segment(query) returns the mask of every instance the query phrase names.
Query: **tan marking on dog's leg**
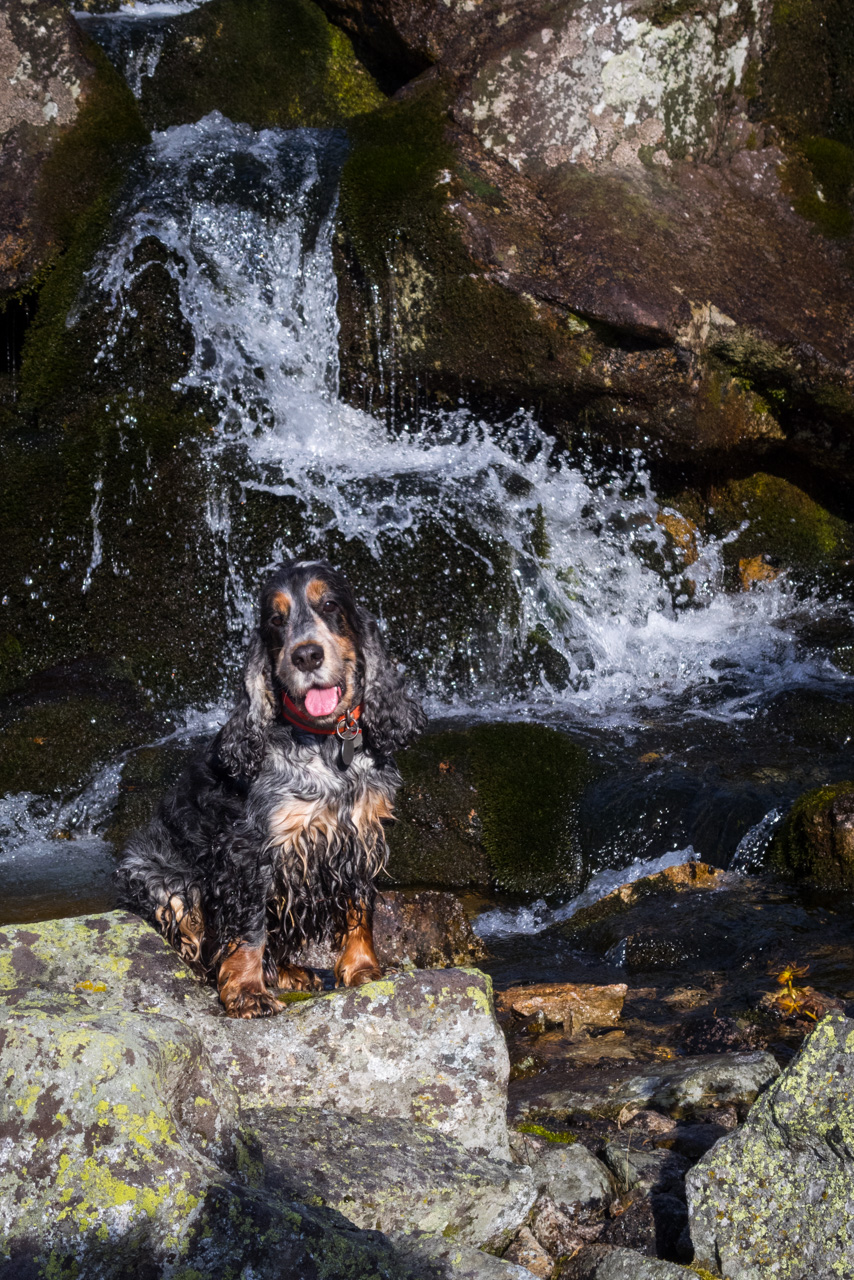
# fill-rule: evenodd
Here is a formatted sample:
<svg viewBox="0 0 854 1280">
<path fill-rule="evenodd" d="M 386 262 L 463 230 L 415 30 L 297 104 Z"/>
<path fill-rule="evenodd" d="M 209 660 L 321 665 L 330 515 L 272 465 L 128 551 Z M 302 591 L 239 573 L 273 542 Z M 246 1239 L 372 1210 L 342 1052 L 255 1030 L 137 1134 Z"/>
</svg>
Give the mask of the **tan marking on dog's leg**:
<svg viewBox="0 0 854 1280">
<path fill-rule="evenodd" d="M 348 911 L 346 931 L 344 935 L 342 952 L 335 966 L 336 986 L 356 987 L 380 978 L 382 974 L 375 951 L 373 941 L 371 913 L 363 906 L 351 905 Z"/>
<path fill-rule="evenodd" d="M 311 970 L 300 966 L 283 963 L 278 966 L 278 990 L 283 991 L 316 991 L 322 989 L 322 982 L 319 976 Z"/>
<path fill-rule="evenodd" d="M 281 1010 L 275 994 L 267 989 L 264 979 L 263 966 L 264 946 L 251 947 L 239 940 L 231 944 L 226 955 L 219 964 L 217 975 L 219 995 L 228 1017 L 245 1019 L 275 1015 Z"/>
</svg>

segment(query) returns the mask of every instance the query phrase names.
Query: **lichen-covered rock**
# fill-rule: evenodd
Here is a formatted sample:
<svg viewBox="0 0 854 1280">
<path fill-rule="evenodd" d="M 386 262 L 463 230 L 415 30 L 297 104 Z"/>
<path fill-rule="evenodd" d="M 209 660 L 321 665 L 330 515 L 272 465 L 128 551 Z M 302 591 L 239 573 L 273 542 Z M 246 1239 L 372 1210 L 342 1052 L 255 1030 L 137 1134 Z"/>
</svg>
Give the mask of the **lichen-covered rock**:
<svg viewBox="0 0 854 1280">
<path fill-rule="evenodd" d="M 196 1032 L 171 1018 L 117 1010 L 93 1010 L 85 993 L 42 992 L 18 953 L 20 978 L 34 987 L 6 989 L 0 1011 L 0 1278 L 13 1280 L 32 1275 L 84 1275 L 94 1280 L 122 1280 L 129 1275 L 192 1275 L 197 1280 L 217 1280 L 233 1266 L 268 1280 L 287 1274 L 313 1280 L 332 1274 L 359 1277 L 410 1275 L 389 1244 L 373 1232 L 358 1232 L 344 1218 L 266 1195 L 252 1187 L 261 1174 L 257 1150 L 240 1126 L 237 1096 L 225 1073 L 212 1062 Z"/>
<path fill-rule="evenodd" d="M 771 1270 L 783 1280 L 828 1280 L 854 1271 L 854 1198 L 851 1193 L 854 1152 L 854 1021 L 833 1015 L 818 1024 L 796 1058 L 752 1108 L 743 1127 L 722 1139 L 688 1174 L 687 1185 L 692 1238 L 698 1263 L 736 1280 L 759 1280 Z"/>
<path fill-rule="evenodd" d="M 711 1055 L 641 1064 L 623 1063 L 571 1069 L 565 1073 L 565 1082 L 561 1083 L 559 1070 L 516 1083 L 513 1096 L 514 1107 L 518 1115 L 551 1115 L 565 1119 L 574 1115 L 589 1115 L 615 1119 L 626 1106 L 637 1108 L 653 1107 L 679 1117 L 690 1117 L 706 1107 L 729 1104 L 745 1109 L 754 1102 L 759 1092 L 779 1074 L 779 1065 L 769 1052 L 757 1051 L 748 1053 Z"/>
<path fill-rule="evenodd" d="M 704 155 L 714 152 L 733 112 L 734 97 L 741 87 L 749 62 L 759 53 L 764 0 L 734 9 L 728 0 L 667 14 L 666 7 L 655 3 L 634 5 L 626 15 L 605 0 L 586 0 L 580 5 L 566 5 L 539 22 L 526 40 L 502 49 L 480 65 L 470 87 L 470 99 L 458 111 L 490 152 L 503 156 L 515 169 L 535 170 L 567 162 L 586 163 L 608 160 L 622 167 L 644 164 L 666 166 L 687 154 Z"/>
<path fill-rule="evenodd" d="M 804 880 L 823 888 L 850 890 L 854 885 L 854 783 L 845 782 L 807 792 L 795 802 L 772 846 L 772 860 L 777 869 L 796 880 Z"/>
<path fill-rule="evenodd" d="M 244 1106 L 280 1105 L 284 1088 L 290 1103 L 415 1121 L 438 1128 L 472 1152 L 507 1159 L 506 1092 L 510 1064 L 504 1039 L 494 1017 L 490 980 L 476 970 L 454 969 L 416 972 L 286 1005 L 280 1017 L 244 1024 L 225 1018 L 214 989 L 195 982 L 179 958 L 153 930 L 131 915 L 116 912 L 104 915 L 55 921 L 0 932 L 0 997 L 7 1004 L 21 985 L 58 994 L 77 993 L 92 1009 L 161 1015 L 186 1024 L 197 1032 L 214 1064 L 226 1072 Z"/>
<path fill-rule="evenodd" d="M 570 1144 L 548 1144 L 531 1164 L 533 1179 L 539 1190 L 544 1191 L 563 1213 L 571 1217 L 586 1216 L 601 1216 L 614 1198 L 615 1186 L 608 1169 L 580 1143 Z"/>
<path fill-rule="evenodd" d="M 273 1107 L 245 1112 L 246 1120 L 259 1137 L 263 1151 L 264 1186 L 291 1199 L 335 1208 L 358 1226 L 394 1234 L 421 1231 L 468 1244 L 498 1246 L 521 1224 L 536 1198 L 536 1183 L 527 1167 L 472 1155 L 444 1134 L 409 1120 L 351 1113 L 346 1115 L 315 1108 Z"/>
<path fill-rule="evenodd" d="M 477 1249 L 473 1246 L 424 1233 L 418 1233 L 411 1235 L 394 1237 L 394 1243 L 401 1257 L 408 1261 L 422 1276 L 422 1268 L 426 1269 L 425 1280 L 438 1272 L 442 1279 L 455 1280 L 530 1280 L 531 1273 L 525 1268 Z"/>
<path fill-rule="evenodd" d="M 563 733 L 536 724 L 491 724 L 425 735 L 398 760 L 405 781 L 396 805 L 399 821 L 389 832 L 390 853 L 389 874 L 402 883 L 435 883 L 454 886 L 499 884 L 506 889 L 543 892 L 576 885 L 581 870 L 575 809 L 589 768 L 586 753 Z"/>
</svg>

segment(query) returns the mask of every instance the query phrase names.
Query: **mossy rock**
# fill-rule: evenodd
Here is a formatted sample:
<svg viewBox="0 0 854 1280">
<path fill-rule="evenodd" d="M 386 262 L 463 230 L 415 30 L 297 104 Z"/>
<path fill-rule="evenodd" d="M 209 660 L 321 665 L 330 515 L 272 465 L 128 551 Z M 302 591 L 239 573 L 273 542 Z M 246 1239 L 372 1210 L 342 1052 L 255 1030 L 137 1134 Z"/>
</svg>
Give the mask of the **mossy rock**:
<svg viewBox="0 0 854 1280">
<path fill-rule="evenodd" d="M 770 859 L 773 866 L 786 876 L 828 889 L 854 891 L 854 782 L 843 782 L 808 792 L 796 801 L 772 845 Z"/>
<path fill-rule="evenodd" d="M 786 570 L 794 580 L 808 582 L 828 577 L 848 560 L 854 550 L 854 531 L 847 522 L 833 515 L 790 482 L 772 475 L 759 473 L 742 480 L 734 480 L 712 491 L 709 498 L 713 513 L 708 522 L 709 531 L 721 536 L 734 532 L 746 520 L 749 526 L 724 547 L 725 562 L 732 571 L 737 571 L 740 562 L 761 558 L 775 570 Z"/>
<path fill-rule="evenodd" d="M 356 58 L 347 35 L 330 23 L 312 0 L 214 0 L 171 24 L 155 74 L 144 79 L 141 106 L 146 120 L 156 129 L 195 121 L 215 109 L 232 120 L 251 124 L 254 128 L 335 127 L 385 101 L 369 73 Z"/>
<path fill-rule="evenodd" d="M 127 696 L 100 696 L 85 688 L 62 697 L 21 701 L 5 710 L 0 737 L 0 794 L 27 791 L 42 795 L 65 796 L 88 780 L 98 767 L 153 733 L 153 720 L 144 709 L 133 705 Z"/>
<path fill-rule="evenodd" d="M 388 873 L 399 883 L 452 886 L 497 885 L 507 890 L 543 893 L 575 887 L 581 873 L 576 813 L 579 795 L 590 770 L 586 753 L 563 733 L 535 724 L 484 724 L 465 730 L 428 734 L 399 758 L 404 783 L 396 808 L 399 820 L 389 832 L 391 854 Z"/>
<path fill-rule="evenodd" d="M 351 152 L 342 174 L 338 236 L 335 245 L 343 393 L 352 401 L 391 408 L 392 382 L 399 402 L 431 396 L 440 404 L 458 404 L 461 392 L 492 407 L 539 403 L 544 396 L 553 404 L 565 404 L 568 386 L 602 345 L 588 327 L 567 311 L 513 292 L 484 275 L 465 246 L 450 207 L 464 191 L 473 191 L 491 205 L 505 205 L 503 194 L 470 170 L 449 133 L 452 86 L 437 78 L 419 85 L 406 95 L 350 122 Z M 394 378 L 389 380 L 388 358 L 394 360 Z"/>
</svg>

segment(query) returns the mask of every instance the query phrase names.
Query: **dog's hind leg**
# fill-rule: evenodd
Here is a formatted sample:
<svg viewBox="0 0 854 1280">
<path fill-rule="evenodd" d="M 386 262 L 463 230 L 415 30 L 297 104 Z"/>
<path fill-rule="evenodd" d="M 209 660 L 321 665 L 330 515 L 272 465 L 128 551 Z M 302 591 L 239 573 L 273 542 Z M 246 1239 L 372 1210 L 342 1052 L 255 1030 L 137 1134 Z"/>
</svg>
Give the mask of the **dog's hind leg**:
<svg viewBox="0 0 854 1280">
<path fill-rule="evenodd" d="M 190 869 L 178 859 L 167 843 L 156 839 L 156 830 L 150 830 L 132 842 L 122 859 L 116 877 L 120 904 L 138 913 L 155 926 L 187 962 L 195 966 L 201 966 L 205 930 L 201 890 Z"/>
<path fill-rule="evenodd" d="M 334 972 L 337 986 L 355 987 L 380 978 L 382 974 L 374 948 L 372 926 L 372 912 L 363 904 L 351 904 L 348 910 L 346 927 L 342 940 L 342 952 L 336 963 Z"/>
</svg>

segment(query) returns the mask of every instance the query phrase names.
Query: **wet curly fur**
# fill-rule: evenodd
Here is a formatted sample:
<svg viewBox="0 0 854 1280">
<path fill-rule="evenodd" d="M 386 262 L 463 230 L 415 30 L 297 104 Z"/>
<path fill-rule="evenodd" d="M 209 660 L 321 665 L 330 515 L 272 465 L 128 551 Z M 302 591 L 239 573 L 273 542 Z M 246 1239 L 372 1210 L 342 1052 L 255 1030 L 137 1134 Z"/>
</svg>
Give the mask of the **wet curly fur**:
<svg viewBox="0 0 854 1280">
<path fill-rule="evenodd" d="M 389 819 L 400 778 L 392 755 L 422 730 L 426 717 L 386 653 L 375 621 L 356 603 L 346 579 L 325 562 L 288 562 L 279 567 L 262 587 L 259 625 L 250 639 L 239 702 L 202 757 L 191 763 L 148 827 L 131 838 L 117 872 L 121 902 L 159 929 L 198 972 L 215 977 L 227 1014 L 253 1018 L 278 1011 L 277 990 L 319 986 L 313 973 L 290 962 L 305 942 L 333 939 L 342 950 L 336 965 L 336 981 L 352 986 L 380 976 L 370 931 L 376 879 L 387 857 L 382 821 Z M 335 727 L 342 715 L 360 705 L 363 747 L 345 768 Z M 304 699 L 313 690 L 341 695 L 330 715 L 308 716 Z M 283 717 L 283 695 L 287 695 L 315 729 L 333 730 L 325 735 L 298 727 Z"/>
</svg>

